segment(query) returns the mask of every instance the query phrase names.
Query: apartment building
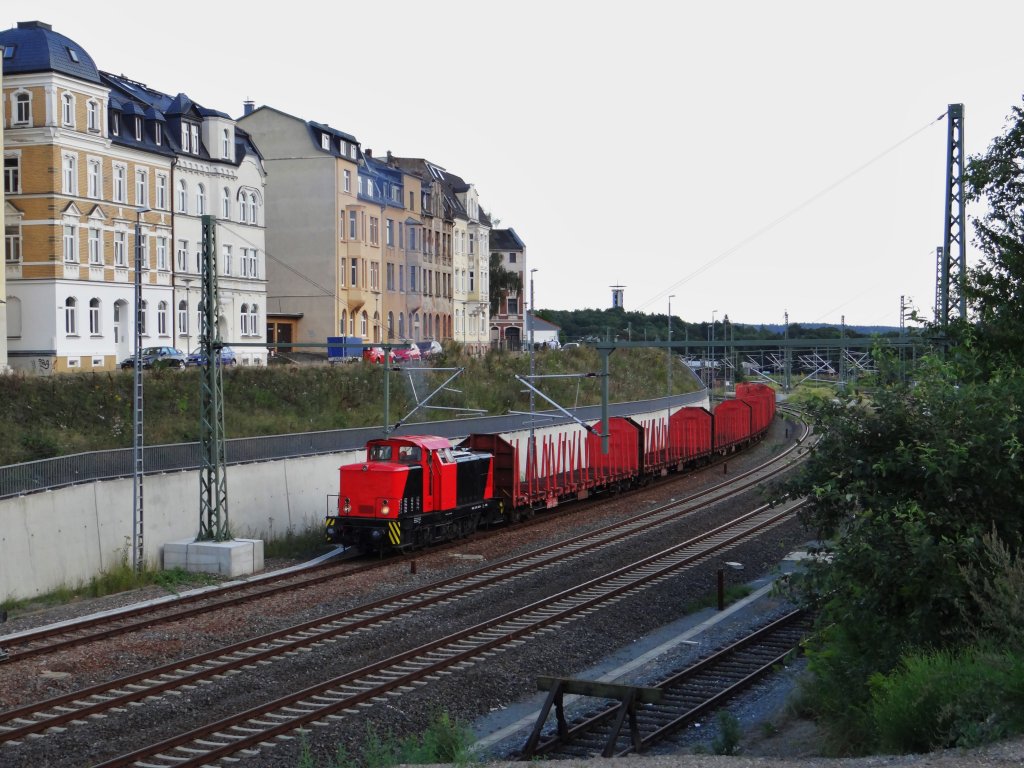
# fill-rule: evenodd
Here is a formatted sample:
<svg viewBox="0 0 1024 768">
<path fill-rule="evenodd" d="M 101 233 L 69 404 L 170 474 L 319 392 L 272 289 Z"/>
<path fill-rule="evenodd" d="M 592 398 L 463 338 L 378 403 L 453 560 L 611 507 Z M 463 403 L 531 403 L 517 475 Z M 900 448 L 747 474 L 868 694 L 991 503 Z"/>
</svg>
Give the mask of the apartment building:
<svg viewBox="0 0 1024 768">
<path fill-rule="evenodd" d="M 170 307 L 173 301 L 170 264 L 159 267 L 155 256 L 172 239 L 172 215 L 167 194 L 174 152 L 161 138 L 154 120 L 143 113 L 123 113 L 87 52 L 76 42 L 52 30 L 48 24 L 32 20 L 0 33 L 3 57 L 6 310 L 9 361 L 12 368 L 39 373 L 116 368 L 118 360 L 131 354 L 134 337 L 134 249 L 138 243 L 143 261 L 141 319 L 147 344 L 171 344 Z M 117 141 L 123 131 L 127 140 Z"/>
<path fill-rule="evenodd" d="M 327 338 L 339 336 L 360 336 L 366 341 L 380 340 L 383 300 L 381 288 L 382 252 L 380 241 L 381 211 L 376 195 L 366 195 L 365 171 L 361 179 L 362 153 L 357 138 L 328 125 L 290 115 L 274 108 L 247 103 L 239 124 L 255 141 L 267 166 L 267 195 L 275 202 L 266 212 L 268 316 L 274 334 L 269 340 L 292 349 L 326 356 Z"/>
<path fill-rule="evenodd" d="M 170 208 L 173 214 L 173 239 L 157 238 L 155 259 L 158 273 L 171 273 L 174 345 L 187 351 L 197 347 L 201 331 L 202 217 L 209 214 L 216 219 L 213 244 L 218 283 L 217 327 L 221 340 L 234 348 L 239 364 L 260 365 L 266 363 L 266 250 L 264 222 L 266 217 L 266 173 L 261 156 L 252 140 L 229 115 L 194 103 L 184 92 L 171 96 L 117 74 L 99 73 L 121 115 L 121 122 L 137 120 L 139 114 L 152 124 L 154 135 L 173 150 L 170 178 L 158 178 L 151 206 L 158 210 Z M 114 141 L 130 141 L 130 131 L 120 130 Z"/>
<path fill-rule="evenodd" d="M 504 287 L 498 292 L 495 311 L 491 318 L 490 339 L 492 346 L 513 349 L 519 349 L 525 340 L 524 329 L 525 300 L 523 287 L 528 285 L 529 276 L 526 265 L 526 246 L 513 228 L 491 229 L 490 234 L 490 252 L 499 266 L 508 273 L 518 276 L 519 280 L 515 281 L 519 288 Z"/>
<path fill-rule="evenodd" d="M 239 346 L 238 357 L 243 362 L 260 363 L 265 360 L 263 247 L 264 173 L 254 146 L 229 117 L 193 104 L 182 93 L 173 98 L 124 77 L 101 72 L 90 55 L 74 41 L 41 22 L 29 21 L 0 33 L 3 57 L 6 320 L 9 357 L 12 368 L 37 373 L 114 369 L 134 352 L 136 317 L 134 294 L 136 256 L 140 264 L 141 300 L 137 314 L 142 346 L 194 347 L 198 339 L 200 212 L 217 215 L 220 248 L 231 248 L 230 260 L 221 249 L 219 324 L 223 341 Z"/>
<path fill-rule="evenodd" d="M 487 348 L 490 321 L 488 313 L 489 269 L 488 237 L 490 220 L 479 204 L 479 196 L 474 186 L 441 166 L 426 159 L 397 157 L 388 152 L 387 162 L 420 180 L 422 188 L 422 217 L 424 228 L 423 258 L 425 280 L 424 299 L 428 338 L 455 339 L 473 353 L 481 353 Z"/>
</svg>

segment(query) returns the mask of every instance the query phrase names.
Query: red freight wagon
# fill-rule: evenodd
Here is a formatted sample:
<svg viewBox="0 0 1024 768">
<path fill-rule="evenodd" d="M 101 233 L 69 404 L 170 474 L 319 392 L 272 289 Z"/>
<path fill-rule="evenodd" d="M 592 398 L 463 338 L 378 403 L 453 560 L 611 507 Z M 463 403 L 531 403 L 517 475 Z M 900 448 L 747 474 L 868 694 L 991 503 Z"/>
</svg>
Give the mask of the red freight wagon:
<svg viewBox="0 0 1024 768">
<path fill-rule="evenodd" d="M 594 425 L 594 432 L 588 432 L 586 438 L 587 462 L 592 489 L 599 490 L 615 485 L 626 487 L 633 484 L 638 478 L 642 467 L 644 444 L 640 425 L 631 419 L 620 417 L 611 417 L 608 422 L 609 428 L 608 453 L 602 451 L 604 429 L 601 421 Z"/>
<path fill-rule="evenodd" d="M 752 435 L 760 435 L 766 431 L 775 415 L 775 391 L 766 385 L 758 383 L 739 383 L 736 388 L 736 397 L 751 404 L 753 410 L 752 425 Z"/>
<path fill-rule="evenodd" d="M 701 460 L 711 455 L 713 445 L 712 436 L 712 415 L 708 410 L 698 407 L 683 407 L 670 416 L 670 441 L 672 450 L 676 452 L 680 466 Z"/>
<path fill-rule="evenodd" d="M 748 441 L 751 435 L 751 429 L 752 409 L 749 403 L 739 400 L 726 400 L 719 403 L 714 410 L 714 446 L 716 451 L 723 452 L 734 450 L 740 445 Z"/>
</svg>

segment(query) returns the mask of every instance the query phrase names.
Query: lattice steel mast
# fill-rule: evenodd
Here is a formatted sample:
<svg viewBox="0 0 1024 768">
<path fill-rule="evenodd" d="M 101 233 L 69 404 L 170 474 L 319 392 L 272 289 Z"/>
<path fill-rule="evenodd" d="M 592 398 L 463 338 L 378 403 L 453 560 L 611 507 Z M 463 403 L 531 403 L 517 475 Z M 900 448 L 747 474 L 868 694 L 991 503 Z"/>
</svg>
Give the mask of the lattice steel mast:
<svg viewBox="0 0 1024 768">
<path fill-rule="evenodd" d="M 205 361 L 200 370 L 201 392 L 200 437 L 202 456 L 200 479 L 200 528 L 197 541 L 226 541 L 232 538 L 229 530 L 224 419 L 221 350 L 223 345 L 217 323 L 218 298 L 215 223 L 213 215 L 203 215 L 202 220 L 202 257 L 200 310 L 201 314 L 200 343 L 201 356 Z"/>
<path fill-rule="evenodd" d="M 964 139 L 963 134 L 964 104 L 949 104 L 947 114 L 948 129 L 947 138 L 947 163 L 943 246 L 937 253 L 936 321 L 940 327 L 945 327 L 954 316 L 954 304 L 960 318 L 967 318 L 966 290 L 965 201 L 963 185 L 964 165 Z"/>
</svg>

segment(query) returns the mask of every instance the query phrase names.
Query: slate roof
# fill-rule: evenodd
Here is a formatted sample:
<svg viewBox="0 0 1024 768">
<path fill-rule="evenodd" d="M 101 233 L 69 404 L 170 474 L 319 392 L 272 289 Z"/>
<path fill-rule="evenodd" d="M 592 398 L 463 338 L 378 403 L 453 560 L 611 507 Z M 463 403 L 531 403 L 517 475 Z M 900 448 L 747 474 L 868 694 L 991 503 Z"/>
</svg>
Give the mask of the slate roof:
<svg viewBox="0 0 1024 768">
<path fill-rule="evenodd" d="M 164 152 L 180 152 L 180 124 L 183 117 L 199 123 L 203 117 L 219 117 L 229 120 L 234 120 L 225 113 L 198 105 L 182 92 L 172 96 L 120 75 L 101 72 L 102 82 L 111 87 L 110 108 L 126 116 L 144 115 L 146 120 L 170 124 L 163 134 L 163 142 L 160 146 L 153 144 L 148 130 L 142 143 L 151 151 Z M 247 132 L 236 126 L 234 164 L 239 164 L 246 155 L 251 153 L 262 161 L 262 157 Z M 121 136 L 114 140 L 122 144 L 137 145 L 130 131 L 122 130 Z M 199 156 L 205 159 L 223 162 L 221 158 L 212 158 L 204 145 Z"/>
<path fill-rule="evenodd" d="M 5 77 L 18 74 L 53 71 L 93 83 L 100 83 L 99 72 L 92 58 L 79 44 L 67 37 L 53 31 L 51 25 L 38 21 L 18 22 L 16 27 L 0 32 L 0 44 L 6 49 L 3 61 L 3 73 Z"/>
<path fill-rule="evenodd" d="M 506 229 L 492 229 L 490 233 L 489 240 L 490 249 L 494 251 L 524 251 L 526 247 L 513 228 Z"/>
</svg>

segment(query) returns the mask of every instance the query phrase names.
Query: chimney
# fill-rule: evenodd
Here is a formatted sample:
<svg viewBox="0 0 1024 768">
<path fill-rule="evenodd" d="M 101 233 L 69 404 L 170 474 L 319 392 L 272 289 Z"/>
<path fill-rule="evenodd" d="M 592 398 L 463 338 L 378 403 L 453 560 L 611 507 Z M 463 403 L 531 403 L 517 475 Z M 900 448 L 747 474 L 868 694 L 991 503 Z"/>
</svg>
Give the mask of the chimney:
<svg viewBox="0 0 1024 768">
<path fill-rule="evenodd" d="M 255 108 L 253 100 L 246 100 L 243 104 L 244 111 L 243 115 L 248 115 L 252 113 Z"/>
<path fill-rule="evenodd" d="M 364 148 L 363 152 L 365 156 L 371 158 L 371 160 L 373 156 L 372 153 L 372 149 L 368 148 Z"/>
<path fill-rule="evenodd" d="M 25 22 L 18 22 L 17 27 L 21 29 L 41 29 L 47 31 L 52 31 L 52 25 L 39 21 L 27 21 Z"/>
</svg>

